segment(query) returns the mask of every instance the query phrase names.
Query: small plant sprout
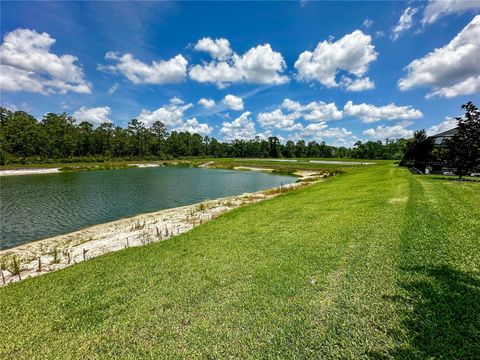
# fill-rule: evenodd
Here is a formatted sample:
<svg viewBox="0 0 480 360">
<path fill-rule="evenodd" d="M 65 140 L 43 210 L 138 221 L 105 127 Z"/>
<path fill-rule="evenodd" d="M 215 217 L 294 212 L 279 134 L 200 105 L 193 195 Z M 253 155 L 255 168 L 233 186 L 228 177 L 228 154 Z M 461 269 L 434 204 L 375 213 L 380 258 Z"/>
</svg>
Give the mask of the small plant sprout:
<svg viewBox="0 0 480 360">
<path fill-rule="evenodd" d="M 7 263 L 5 258 L 2 258 L 1 262 L 0 263 L 0 270 L 7 270 Z"/>
<path fill-rule="evenodd" d="M 0 271 L 3 283 L 5 285 L 6 283 L 4 275 L 4 270 L 8 269 L 7 268 L 7 266 L 5 258 L 2 258 L 1 262 L 0 263 Z"/>
<path fill-rule="evenodd" d="M 20 266 L 20 262 L 16 256 L 13 256 L 9 271 L 10 271 L 12 275 L 18 275 L 19 279 L 20 281 L 21 279 L 21 273 L 20 275 L 21 270 Z"/>
<path fill-rule="evenodd" d="M 53 258 L 51 264 L 56 264 L 60 263 L 60 258 L 58 252 L 59 251 L 55 248 L 53 252 Z"/>
<path fill-rule="evenodd" d="M 38 265 L 37 272 L 41 272 L 42 271 L 42 267 L 41 258 L 39 255 L 38 260 Z"/>
<path fill-rule="evenodd" d="M 71 251 L 69 250 L 67 250 L 63 252 L 64 256 L 68 257 L 67 258 L 67 263 L 70 264 L 71 260 Z"/>
<path fill-rule="evenodd" d="M 141 220 L 136 220 L 133 226 L 132 230 L 140 230 L 144 229 L 144 228 L 146 224 L 146 220 L 144 220 L 142 224 L 140 221 Z"/>
</svg>

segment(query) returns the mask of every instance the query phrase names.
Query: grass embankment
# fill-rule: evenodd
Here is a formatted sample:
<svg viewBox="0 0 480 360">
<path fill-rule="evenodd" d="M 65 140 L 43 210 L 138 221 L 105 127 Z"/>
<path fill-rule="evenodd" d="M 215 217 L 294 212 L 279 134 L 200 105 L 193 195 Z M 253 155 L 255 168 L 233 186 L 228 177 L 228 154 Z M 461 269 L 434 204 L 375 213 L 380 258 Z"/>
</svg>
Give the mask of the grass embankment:
<svg viewBox="0 0 480 360">
<path fill-rule="evenodd" d="M 64 270 L 0 289 L 0 357 L 31 358 L 99 357 L 206 358 L 355 358 L 362 357 L 439 358 L 480 358 L 480 241 L 480 189 L 479 184 L 454 182 L 413 175 L 406 170 L 383 165 L 354 168 L 347 173 L 262 203 L 237 209 L 172 240 L 106 255 Z"/>
</svg>

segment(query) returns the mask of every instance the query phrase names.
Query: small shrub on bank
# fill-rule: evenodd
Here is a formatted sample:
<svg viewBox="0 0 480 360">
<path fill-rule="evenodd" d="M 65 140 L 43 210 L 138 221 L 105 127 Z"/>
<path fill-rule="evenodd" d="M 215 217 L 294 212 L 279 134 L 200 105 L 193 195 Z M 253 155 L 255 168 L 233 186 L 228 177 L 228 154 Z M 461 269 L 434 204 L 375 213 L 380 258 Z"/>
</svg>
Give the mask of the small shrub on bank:
<svg viewBox="0 0 480 360">
<path fill-rule="evenodd" d="M 12 275 L 20 275 L 21 268 L 20 266 L 20 262 L 16 256 L 13 256 L 12 259 L 9 270 Z"/>
<path fill-rule="evenodd" d="M 56 264 L 60 263 L 60 258 L 58 253 L 58 249 L 57 251 L 56 247 L 52 254 L 53 258 L 51 264 Z"/>
</svg>

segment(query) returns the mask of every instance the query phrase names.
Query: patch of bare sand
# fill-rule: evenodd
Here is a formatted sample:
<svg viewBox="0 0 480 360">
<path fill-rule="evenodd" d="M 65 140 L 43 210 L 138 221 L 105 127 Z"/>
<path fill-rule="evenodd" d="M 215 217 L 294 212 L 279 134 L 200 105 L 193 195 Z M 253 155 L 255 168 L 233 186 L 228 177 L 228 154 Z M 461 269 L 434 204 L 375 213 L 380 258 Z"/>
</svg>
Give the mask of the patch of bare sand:
<svg viewBox="0 0 480 360">
<path fill-rule="evenodd" d="M 59 172 L 59 168 L 39 168 L 37 169 L 22 169 L 4 170 L 0 170 L 0 176 L 8 176 L 25 175 L 46 174 L 57 173 Z"/>
<path fill-rule="evenodd" d="M 241 170 L 254 171 L 269 172 L 273 172 L 274 170 L 275 169 L 267 168 L 253 167 L 241 166 L 240 166 L 232 168 L 235 170 Z"/>
</svg>

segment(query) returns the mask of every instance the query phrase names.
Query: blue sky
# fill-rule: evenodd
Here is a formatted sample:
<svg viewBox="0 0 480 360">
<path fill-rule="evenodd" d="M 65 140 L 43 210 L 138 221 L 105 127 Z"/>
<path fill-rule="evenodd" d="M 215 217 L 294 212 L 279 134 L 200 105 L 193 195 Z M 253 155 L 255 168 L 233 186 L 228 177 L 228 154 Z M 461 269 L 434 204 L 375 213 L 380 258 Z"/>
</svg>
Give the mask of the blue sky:
<svg viewBox="0 0 480 360">
<path fill-rule="evenodd" d="M 409 136 L 412 130 L 424 128 L 434 133 L 456 125 L 452 117 L 461 115 L 460 105 L 470 100 L 479 103 L 480 88 L 480 1 L 406 2 L 233 2 L 1 2 L 2 107 L 25 110 L 40 118 L 46 112 L 67 112 L 79 119 L 97 123 L 107 120 L 123 127 L 133 118 L 139 118 L 148 125 L 157 120 L 164 121 L 170 129 L 198 131 L 221 139 L 279 136 L 283 140 L 305 138 L 337 145 L 352 146 L 356 140 L 395 138 Z"/>
</svg>

